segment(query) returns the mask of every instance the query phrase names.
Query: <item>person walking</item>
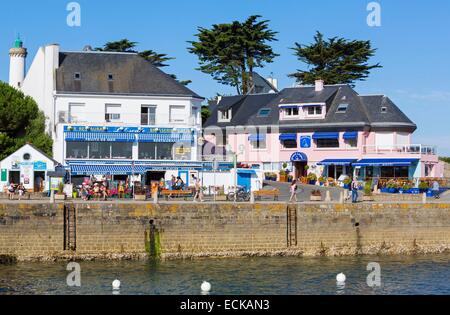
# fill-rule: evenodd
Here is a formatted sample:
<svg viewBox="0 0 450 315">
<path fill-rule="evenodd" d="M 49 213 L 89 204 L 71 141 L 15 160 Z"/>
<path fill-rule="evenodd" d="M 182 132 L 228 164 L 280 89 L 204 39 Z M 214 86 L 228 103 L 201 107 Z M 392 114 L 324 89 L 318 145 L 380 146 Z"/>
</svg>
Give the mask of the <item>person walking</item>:
<svg viewBox="0 0 450 315">
<path fill-rule="evenodd" d="M 194 187 L 195 191 L 194 202 L 197 202 L 197 199 L 200 199 L 201 202 L 204 202 L 203 198 L 202 187 L 200 178 L 195 177 L 194 173 L 192 176 L 192 177 L 194 181 Z"/>
<path fill-rule="evenodd" d="M 352 191 L 352 203 L 356 203 L 358 202 L 359 194 L 358 195 L 359 184 L 356 178 L 354 178 L 351 185 Z"/>
<path fill-rule="evenodd" d="M 436 179 L 433 183 L 432 188 L 433 195 L 435 199 L 440 199 L 440 186 L 438 181 Z"/>
<path fill-rule="evenodd" d="M 20 183 L 20 184 L 17 189 L 18 190 L 19 198 L 19 202 L 22 198 L 23 196 L 24 198 L 26 190 L 23 184 L 24 183 Z"/>
<path fill-rule="evenodd" d="M 291 196 L 289 202 L 293 202 L 295 200 L 296 204 L 298 202 L 297 195 L 298 186 L 297 184 L 297 180 L 293 180 L 291 184 L 290 190 L 291 194 Z"/>
</svg>

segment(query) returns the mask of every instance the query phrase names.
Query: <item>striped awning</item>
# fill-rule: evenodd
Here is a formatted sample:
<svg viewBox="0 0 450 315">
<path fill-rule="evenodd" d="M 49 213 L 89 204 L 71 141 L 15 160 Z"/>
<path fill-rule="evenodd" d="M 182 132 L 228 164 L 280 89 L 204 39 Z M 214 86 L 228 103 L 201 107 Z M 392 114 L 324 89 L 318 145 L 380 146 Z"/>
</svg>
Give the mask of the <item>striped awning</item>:
<svg viewBox="0 0 450 315">
<path fill-rule="evenodd" d="M 66 141 L 71 142 L 135 142 L 135 134 L 131 133 L 113 133 L 81 132 L 66 132 L 65 137 Z"/>
<path fill-rule="evenodd" d="M 194 140 L 192 134 L 188 133 L 176 133 L 168 134 L 156 133 L 152 133 L 150 134 L 139 134 L 138 136 L 138 140 L 139 142 L 150 143 L 173 143 L 186 142 L 190 143 Z"/>
<path fill-rule="evenodd" d="M 145 166 L 141 166 L 121 165 L 73 165 L 69 168 L 71 168 L 71 174 L 76 176 L 85 175 L 87 176 L 92 175 L 126 175 L 143 174 L 147 171 Z"/>
</svg>

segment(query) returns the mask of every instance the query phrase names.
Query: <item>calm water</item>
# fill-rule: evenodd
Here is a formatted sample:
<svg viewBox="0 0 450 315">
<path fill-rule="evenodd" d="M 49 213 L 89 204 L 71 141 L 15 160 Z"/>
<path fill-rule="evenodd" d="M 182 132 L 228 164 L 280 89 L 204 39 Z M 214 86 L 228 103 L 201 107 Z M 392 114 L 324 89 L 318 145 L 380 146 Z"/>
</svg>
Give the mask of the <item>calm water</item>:
<svg viewBox="0 0 450 315">
<path fill-rule="evenodd" d="M 121 295 L 153 295 L 164 294 L 199 295 L 202 281 L 206 280 L 212 283 L 213 290 L 210 294 L 242 294 L 246 295 L 267 294 L 301 295 L 306 294 L 325 294 L 329 295 L 342 294 L 431 294 L 435 295 L 450 294 L 450 254 L 445 255 L 410 257 L 365 257 L 325 258 L 249 258 L 237 259 L 157 262 L 89 262 L 81 263 L 82 286 L 78 288 L 69 288 L 66 284 L 67 271 L 65 263 L 22 263 L 11 266 L 0 266 L 0 294 L 42 294 L 46 295 L 73 294 L 94 294 L 107 295 L 112 294 L 111 285 L 113 280 L 120 279 L 122 283 Z M 369 288 L 366 283 L 367 274 L 366 267 L 369 262 L 379 262 L 382 269 L 382 287 L 374 289 Z M 348 276 L 345 288 L 337 288 L 336 275 L 343 271 Z"/>
</svg>

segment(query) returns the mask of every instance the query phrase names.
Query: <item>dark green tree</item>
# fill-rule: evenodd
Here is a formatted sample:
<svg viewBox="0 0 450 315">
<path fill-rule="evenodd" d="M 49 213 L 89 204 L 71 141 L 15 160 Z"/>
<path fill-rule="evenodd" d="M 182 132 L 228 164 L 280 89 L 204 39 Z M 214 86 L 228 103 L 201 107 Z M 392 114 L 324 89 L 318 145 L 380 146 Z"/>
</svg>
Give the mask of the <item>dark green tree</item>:
<svg viewBox="0 0 450 315">
<path fill-rule="evenodd" d="M 103 47 L 94 49 L 97 51 L 124 52 L 131 53 L 136 53 L 151 63 L 156 67 L 161 68 L 170 66 L 166 62 L 170 61 L 175 59 L 175 58 L 167 56 L 167 54 L 160 54 L 152 50 L 146 50 L 139 52 L 136 48 L 138 44 L 137 42 L 132 42 L 127 39 L 123 39 L 117 41 L 107 42 Z M 186 86 L 193 81 L 187 80 L 183 81 L 179 81 L 175 75 L 170 75 L 181 84 Z"/>
<path fill-rule="evenodd" d="M 26 96 L 21 92 L 13 88 L 4 82 L 0 82 L 0 159 L 3 159 L 14 152 L 26 143 L 31 143 L 38 148 L 50 156 L 52 156 L 52 140 L 49 135 L 45 132 L 45 117 L 42 111 L 40 111 L 35 101 L 30 97 Z"/>
<path fill-rule="evenodd" d="M 198 28 L 197 41 L 190 41 L 191 47 L 188 48 L 189 52 L 196 55 L 199 59 L 200 66 L 198 70 L 210 75 L 217 81 L 223 84 L 232 86 L 236 88 L 238 94 L 247 94 L 251 89 L 253 85 L 253 73 L 255 68 L 261 68 L 267 63 L 271 63 L 278 55 L 272 51 L 272 47 L 267 43 L 275 41 L 277 32 L 270 30 L 267 20 L 258 20 L 262 17 L 260 15 L 250 16 L 245 22 L 233 21 L 232 23 L 216 24 L 209 29 L 201 27 Z"/>
<path fill-rule="evenodd" d="M 326 84 L 348 84 L 352 85 L 359 80 L 365 80 L 369 75 L 371 70 L 382 67 L 379 63 L 372 65 L 368 64 L 369 59 L 375 55 L 376 49 L 373 49 L 370 41 L 348 40 L 341 38 L 335 37 L 325 40 L 323 34 L 317 31 L 314 37 L 314 43 L 307 45 L 296 43 L 293 49 L 295 51 L 294 55 L 303 63 L 307 66 L 308 70 L 297 70 L 297 72 L 289 75 L 289 77 L 295 78 L 299 84 L 312 84 L 318 79 L 324 80 Z"/>
</svg>

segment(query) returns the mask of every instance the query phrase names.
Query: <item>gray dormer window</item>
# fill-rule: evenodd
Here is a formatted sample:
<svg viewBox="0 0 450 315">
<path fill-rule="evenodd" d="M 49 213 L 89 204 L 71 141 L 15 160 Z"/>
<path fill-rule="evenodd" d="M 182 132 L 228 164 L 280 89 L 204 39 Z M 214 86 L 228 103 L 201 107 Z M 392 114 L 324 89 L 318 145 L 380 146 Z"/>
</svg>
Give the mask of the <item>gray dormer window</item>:
<svg viewBox="0 0 450 315">
<path fill-rule="evenodd" d="M 270 115 L 271 111 L 271 109 L 264 108 L 260 110 L 258 114 L 258 117 L 268 117 Z"/>
<path fill-rule="evenodd" d="M 340 104 L 337 109 L 336 113 L 346 113 L 348 108 L 349 104 Z"/>
<path fill-rule="evenodd" d="M 81 74 L 78 72 L 77 71 L 74 75 L 74 79 L 77 80 L 81 80 Z"/>
<path fill-rule="evenodd" d="M 387 113 L 388 110 L 387 107 L 383 106 L 382 108 L 381 106 L 381 113 Z"/>
</svg>

